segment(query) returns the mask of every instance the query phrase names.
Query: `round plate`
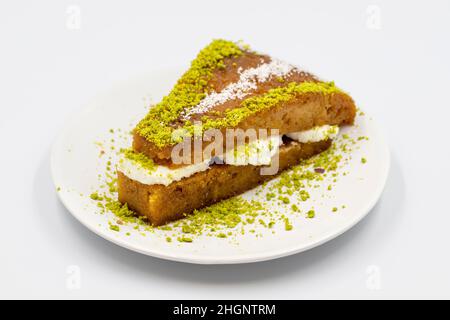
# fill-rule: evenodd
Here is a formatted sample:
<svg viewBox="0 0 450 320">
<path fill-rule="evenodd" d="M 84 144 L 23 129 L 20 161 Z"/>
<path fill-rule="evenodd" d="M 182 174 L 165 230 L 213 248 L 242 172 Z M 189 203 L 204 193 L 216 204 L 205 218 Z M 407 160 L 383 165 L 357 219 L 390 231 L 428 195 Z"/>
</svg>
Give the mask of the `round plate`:
<svg viewBox="0 0 450 320">
<path fill-rule="evenodd" d="M 71 118 L 53 146 L 51 158 L 51 167 L 54 184 L 61 201 L 73 216 L 88 228 L 105 239 L 124 247 L 148 255 L 165 259 L 191 263 L 208 264 L 222 264 L 247 263 L 279 258 L 308 250 L 332 239 L 348 230 L 362 219 L 373 207 L 382 193 L 389 172 L 389 152 L 386 142 L 369 116 L 358 116 L 355 126 L 342 129 L 340 134 L 347 134 L 355 138 L 365 136 L 370 139 L 361 141 L 351 152 L 349 161 L 339 169 L 341 176 L 326 197 L 322 197 L 328 186 L 326 181 L 310 192 L 311 198 L 303 204 L 314 208 L 317 216 L 313 219 L 308 219 L 301 215 L 292 218 L 293 231 L 285 231 L 284 225 L 278 224 L 269 232 L 267 228 L 255 226 L 256 232 L 252 233 L 238 234 L 233 240 L 206 236 L 200 236 L 191 243 L 173 241 L 167 243 L 165 231 L 157 230 L 143 234 L 134 230 L 132 225 L 121 226 L 119 233 L 110 229 L 108 222 L 115 220 L 112 213 L 99 214 L 97 203 L 88 196 L 104 183 L 98 178 L 105 173 L 105 161 L 110 157 L 115 160 L 112 148 L 130 147 L 131 136 L 111 142 L 111 129 L 124 128 L 121 132 L 128 131 L 145 115 L 151 102 L 159 101 L 171 88 L 181 73 L 174 70 L 160 70 L 147 75 L 128 80 L 93 99 L 85 109 Z M 245 199 L 256 197 L 255 189 L 244 194 Z M 290 208 L 280 205 L 276 210 L 283 212 Z M 338 212 L 331 212 L 333 207 L 339 208 Z"/>
</svg>

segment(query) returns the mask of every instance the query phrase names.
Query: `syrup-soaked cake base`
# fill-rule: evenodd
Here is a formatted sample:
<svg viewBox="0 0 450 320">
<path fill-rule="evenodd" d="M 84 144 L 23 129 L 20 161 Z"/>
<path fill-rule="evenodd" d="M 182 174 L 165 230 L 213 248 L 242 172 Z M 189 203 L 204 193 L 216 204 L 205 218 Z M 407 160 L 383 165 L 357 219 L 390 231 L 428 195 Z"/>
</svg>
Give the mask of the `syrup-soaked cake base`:
<svg viewBox="0 0 450 320">
<path fill-rule="evenodd" d="M 119 201 L 128 204 L 129 208 L 148 218 L 149 223 L 155 226 L 159 226 L 182 218 L 191 213 L 196 209 L 211 205 L 220 201 L 242 193 L 260 185 L 265 181 L 275 178 L 278 174 L 292 166 L 299 164 L 303 160 L 309 158 L 328 149 L 331 145 L 331 140 L 312 143 L 300 143 L 292 141 L 280 147 L 279 156 L 279 169 L 276 175 L 260 175 L 261 166 L 250 166 L 212 165 L 210 169 L 190 176 L 167 186 L 159 185 L 145 185 L 129 178 L 120 172 L 118 174 Z"/>
</svg>

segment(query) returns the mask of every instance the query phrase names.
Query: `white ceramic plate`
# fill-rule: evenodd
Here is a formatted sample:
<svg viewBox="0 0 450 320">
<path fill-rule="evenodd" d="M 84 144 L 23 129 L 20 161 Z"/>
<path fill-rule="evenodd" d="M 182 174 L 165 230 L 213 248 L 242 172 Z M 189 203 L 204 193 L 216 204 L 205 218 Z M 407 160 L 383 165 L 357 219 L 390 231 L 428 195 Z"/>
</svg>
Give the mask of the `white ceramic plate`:
<svg viewBox="0 0 450 320">
<path fill-rule="evenodd" d="M 329 196 L 321 197 L 328 184 L 325 180 L 319 188 L 311 191 L 311 198 L 303 206 L 313 206 L 317 216 L 312 220 L 299 215 L 291 219 L 294 229 L 286 232 L 282 224 L 277 225 L 270 232 L 265 228 L 257 229 L 255 233 L 238 234 L 233 240 L 202 236 L 197 238 L 191 243 L 167 242 L 165 232 L 158 230 L 144 236 L 139 232 L 134 232 L 133 226 L 121 226 L 120 232 L 111 231 L 107 222 L 115 219 L 112 213 L 100 214 L 96 202 L 90 199 L 89 195 L 100 187 L 99 174 L 105 173 L 105 162 L 110 152 L 111 129 L 123 128 L 128 131 L 147 111 L 146 106 L 159 99 L 170 90 L 180 73 L 176 71 L 163 70 L 127 81 L 98 96 L 80 113 L 71 118 L 54 144 L 51 157 L 51 167 L 55 188 L 61 200 L 71 214 L 92 231 L 110 241 L 126 248 L 148 255 L 160 258 L 191 263 L 208 264 L 223 264 L 246 263 L 274 259 L 308 250 L 332 239 L 345 232 L 361 220 L 374 206 L 381 194 L 388 175 L 389 165 L 389 152 L 386 142 L 369 116 L 359 116 L 355 127 L 345 128 L 342 133 L 347 133 L 353 137 L 364 136 L 370 137 L 368 141 L 362 141 L 351 153 L 351 158 L 347 164 L 338 170 L 347 174 L 341 176 Z M 112 143 L 117 148 L 128 147 L 130 142 L 125 139 Z M 102 142 L 102 149 L 107 153 L 99 158 L 99 145 L 93 142 Z M 256 196 L 254 190 L 246 193 L 245 198 L 251 198 Z M 331 212 L 332 207 L 339 207 L 338 212 Z M 360 161 L 363 157 L 368 161 L 364 164 Z M 282 211 L 287 208 L 281 207 L 275 209 Z"/>
</svg>

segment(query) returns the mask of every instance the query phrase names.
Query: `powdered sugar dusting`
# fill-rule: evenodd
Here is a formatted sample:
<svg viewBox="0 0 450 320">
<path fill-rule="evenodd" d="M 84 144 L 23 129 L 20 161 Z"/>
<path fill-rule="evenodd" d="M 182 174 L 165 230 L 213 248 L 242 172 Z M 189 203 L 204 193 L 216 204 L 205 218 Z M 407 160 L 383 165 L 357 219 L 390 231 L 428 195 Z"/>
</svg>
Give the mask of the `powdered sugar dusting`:
<svg viewBox="0 0 450 320">
<path fill-rule="evenodd" d="M 240 79 L 236 82 L 230 84 L 219 93 L 214 92 L 206 96 L 200 103 L 189 110 L 181 117 L 186 120 L 191 116 L 195 114 L 201 114 L 213 108 L 214 106 L 222 104 L 229 100 L 242 99 L 251 92 L 249 91 L 256 89 L 258 83 L 262 83 L 267 81 L 272 77 L 285 77 L 296 68 L 292 65 L 277 59 L 272 59 L 271 63 L 264 63 L 257 67 L 248 69 L 244 71 L 238 70 L 240 74 Z"/>
</svg>

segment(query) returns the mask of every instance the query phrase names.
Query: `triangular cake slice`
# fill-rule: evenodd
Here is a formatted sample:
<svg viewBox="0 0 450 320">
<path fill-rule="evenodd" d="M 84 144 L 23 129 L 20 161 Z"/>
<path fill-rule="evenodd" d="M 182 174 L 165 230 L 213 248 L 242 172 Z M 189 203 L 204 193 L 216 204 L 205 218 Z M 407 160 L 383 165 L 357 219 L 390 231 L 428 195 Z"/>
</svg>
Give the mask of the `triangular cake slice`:
<svg viewBox="0 0 450 320">
<path fill-rule="evenodd" d="M 147 116 L 138 124 L 134 132 L 134 149 L 148 156 L 156 162 L 165 163 L 170 160 L 173 146 L 179 142 L 172 138 L 175 131 L 182 129 L 192 133 L 195 121 L 201 121 L 204 130 L 211 128 L 221 129 L 230 128 L 279 129 L 281 134 L 301 131 L 325 124 L 335 125 L 352 124 L 355 114 L 355 106 L 351 97 L 336 87 L 333 82 L 322 82 L 313 75 L 299 69 L 292 65 L 252 51 L 244 46 L 226 40 L 215 40 L 200 52 L 187 72 L 181 77 L 172 90 L 161 102 L 151 109 Z"/>
<path fill-rule="evenodd" d="M 333 82 L 322 82 L 315 76 L 287 63 L 253 51 L 241 44 L 223 40 L 215 40 L 204 48 L 193 61 L 190 68 L 178 81 L 170 93 L 161 100 L 134 129 L 133 149 L 126 151 L 118 166 L 119 200 L 140 214 L 146 216 L 151 224 L 159 225 L 181 218 L 195 210 L 249 190 L 274 177 L 282 171 L 328 148 L 340 125 L 353 124 L 356 108 L 350 96 L 335 86 Z M 175 149 L 186 143 L 206 151 L 212 142 L 201 135 L 212 130 L 226 135 L 228 129 L 256 130 L 257 135 L 240 142 L 232 151 L 225 144 L 226 138 L 222 139 L 223 151 L 214 150 L 210 157 L 202 155 L 201 159 L 191 159 L 193 163 L 180 165 L 173 158 Z M 275 158 L 277 162 L 277 171 L 263 174 L 261 169 L 271 167 Z M 266 156 L 255 160 L 251 154 L 256 151 L 267 150 Z M 276 130 L 276 135 L 261 137 L 259 132 Z"/>
</svg>

